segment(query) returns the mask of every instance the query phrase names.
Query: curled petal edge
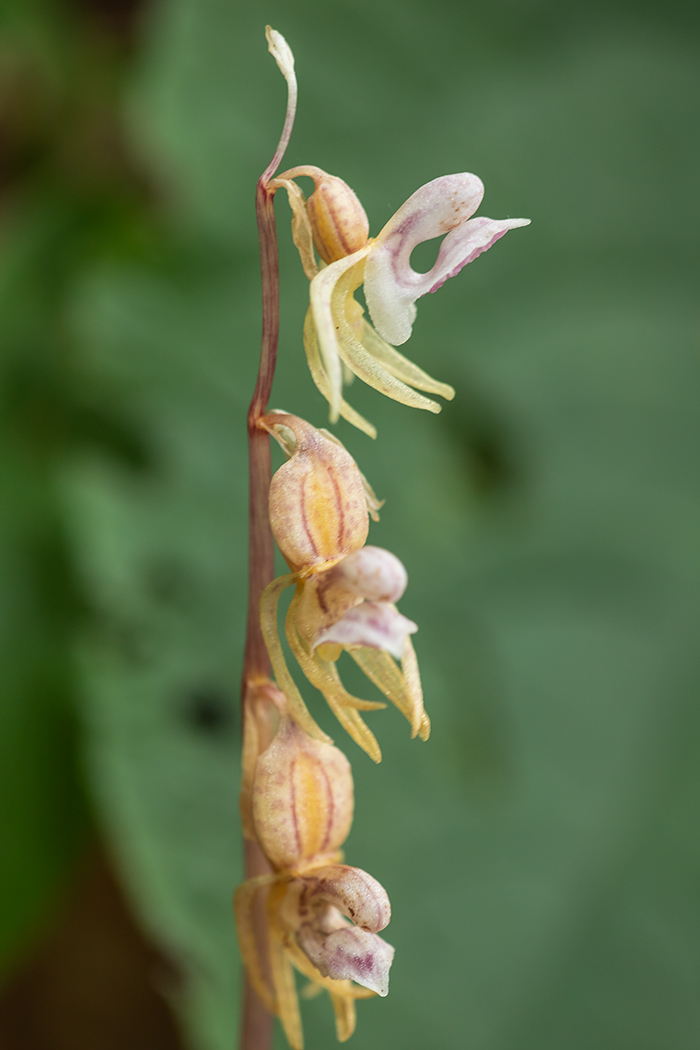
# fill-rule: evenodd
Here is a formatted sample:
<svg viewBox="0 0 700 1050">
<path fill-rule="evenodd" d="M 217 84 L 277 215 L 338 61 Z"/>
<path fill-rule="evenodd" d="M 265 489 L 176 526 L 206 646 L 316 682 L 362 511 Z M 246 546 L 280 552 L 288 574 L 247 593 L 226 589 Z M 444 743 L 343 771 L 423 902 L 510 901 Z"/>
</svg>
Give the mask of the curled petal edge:
<svg viewBox="0 0 700 1050">
<path fill-rule="evenodd" d="M 417 631 L 418 627 L 415 623 L 402 615 L 391 603 L 366 601 L 345 613 L 342 617 L 329 627 L 318 634 L 314 640 L 314 647 L 332 642 L 348 647 L 357 646 L 384 650 L 400 660 L 403 656 L 407 636 Z"/>
<path fill-rule="evenodd" d="M 490 247 L 509 230 L 530 224 L 528 219 L 493 220 L 483 217 L 471 219 L 483 196 L 483 185 L 476 175 L 464 173 L 440 177 L 422 187 L 411 196 L 379 233 L 365 267 L 365 294 L 370 315 L 379 334 L 391 344 L 400 345 L 409 339 L 416 314 L 415 301 L 423 295 L 436 290 L 448 279 Z M 410 254 L 419 243 L 446 234 L 434 266 L 425 274 L 416 272 L 410 265 Z"/>
<path fill-rule="evenodd" d="M 277 611 L 279 599 L 282 590 L 298 581 L 298 574 L 288 574 L 274 580 L 264 591 L 260 601 L 261 627 L 263 636 L 277 683 L 287 699 L 290 714 L 300 727 L 313 738 L 328 743 L 332 743 L 331 738 L 323 732 L 311 716 L 287 667 L 280 641 L 277 626 Z"/>
<path fill-rule="evenodd" d="M 307 905 L 321 900 L 331 905 L 354 922 L 356 926 L 373 933 L 378 933 L 389 924 L 391 917 L 391 908 L 388 896 L 384 888 L 373 876 L 361 869 L 346 864 L 328 864 L 308 871 L 299 881 L 302 885 L 301 891 Z"/>
</svg>

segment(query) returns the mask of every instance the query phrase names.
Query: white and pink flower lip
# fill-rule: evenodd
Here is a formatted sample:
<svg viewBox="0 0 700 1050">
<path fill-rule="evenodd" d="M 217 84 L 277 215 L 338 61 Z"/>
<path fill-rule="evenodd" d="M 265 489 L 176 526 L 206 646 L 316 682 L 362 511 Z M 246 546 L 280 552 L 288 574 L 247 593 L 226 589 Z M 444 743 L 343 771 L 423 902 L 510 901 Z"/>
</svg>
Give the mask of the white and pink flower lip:
<svg viewBox="0 0 700 1050">
<path fill-rule="evenodd" d="M 334 624 L 317 635 L 314 641 L 314 648 L 324 644 L 335 643 L 347 648 L 354 647 L 364 647 L 386 651 L 399 660 L 403 658 L 407 636 L 419 630 L 417 624 L 405 617 L 391 603 L 370 602 L 366 601 L 347 612 Z"/>
<path fill-rule="evenodd" d="M 386 892 L 379 882 L 363 870 L 343 864 L 333 864 L 315 869 L 291 881 L 282 908 L 282 916 L 289 928 L 295 932 L 297 943 L 309 960 L 323 976 L 336 980 L 351 980 L 380 996 L 388 995 L 389 973 L 395 949 L 377 934 L 389 924 L 392 910 Z"/>
<path fill-rule="evenodd" d="M 443 284 L 490 247 L 510 230 L 529 225 L 530 219 L 493 220 L 485 217 L 472 218 L 484 195 L 484 184 L 475 174 L 463 173 L 443 176 L 428 183 L 415 192 L 384 227 L 374 242 L 365 264 L 364 290 L 370 315 L 379 334 L 390 343 L 401 345 L 410 337 L 416 314 L 415 302 L 423 295 L 437 291 Z M 418 273 L 410 265 L 410 255 L 418 244 L 446 233 L 434 266 L 426 273 Z"/>
<path fill-rule="evenodd" d="M 304 331 L 306 354 L 314 382 L 329 402 L 331 422 L 341 416 L 371 436 L 376 436 L 375 428 L 343 399 L 343 366 L 378 391 L 408 406 L 439 412 L 441 405 L 424 394 L 436 394 L 450 401 L 454 396 L 453 388 L 434 379 L 394 349 L 409 340 L 416 315 L 416 300 L 440 287 L 512 229 L 529 225 L 529 218 L 496 220 L 474 215 L 484 195 L 484 184 L 475 174 L 463 173 L 441 176 L 421 187 L 405 202 L 374 239 L 367 237 L 366 215 L 352 190 L 338 179 L 313 166 L 292 168 L 275 179 L 275 186 L 286 189 L 293 212 L 293 236 L 311 284 L 309 310 Z M 427 273 L 418 273 L 410 264 L 411 251 L 420 243 L 444 236 L 435 264 Z M 307 202 L 293 179 L 305 175 L 314 179 L 315 191 Z M 363 310 L 352 294 L 362 283 L 373 327 L 363 317 Z M 311 206 L 325 190 L 323 222 L 319 220 L 319 206 Z M 313 245 L 328 265 L 318 266 L 313 253 Z"/>
</svg>

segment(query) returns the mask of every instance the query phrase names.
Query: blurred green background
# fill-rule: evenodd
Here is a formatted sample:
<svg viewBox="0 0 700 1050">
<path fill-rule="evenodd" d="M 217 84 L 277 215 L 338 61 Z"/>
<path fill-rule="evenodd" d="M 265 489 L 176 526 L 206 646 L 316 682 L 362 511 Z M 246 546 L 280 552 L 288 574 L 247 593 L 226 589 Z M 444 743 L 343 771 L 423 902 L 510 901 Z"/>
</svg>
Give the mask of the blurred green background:
<svg viewBox="0 0 700 1050">
<path fill-rule="evenodd" d="M 482 1050 L 695 1050 L 700 1043 L 700 319 L 698 307 L 700 16 L 684 0 L 472 0 L 275 0 L 4 0 L 0 6 L 0 382 L 1 413 L 0 594 L 0 960 L 7 982 L 39 942 L 91 841 L 100 837 L 146 935 L 185 977 L 169 994 L 187 1048 L 221 1050 L 237 1045 L 239 971 L 229 896 L 240 875 L 238 692 L 246 584 L 246 410 L 257 366 L 261 316 L 253 185 L 274 151 L 284 113 L 285 85 L 263 41 L 267 21 L 284 34 L 296 54 L 300 111 L 284 165 L 315 164 L 343 177 L 364 201 L 374 235 L 416 187 L 443 173 L 474 170 L 487 185 L 482 214 L 533 219 L 421 304 L 407 355 L 458 391 L 439 417 L 408 410 L 355 383 L 348 397 L 380 430 L 376 444 L 341 422 L 337 431 L 386 503 L 370 540 L 399 554 L 411 579 L 400 609 L 421 624 L 416 642 L 434 731 L 429 743 L 413 742 L 395 710 L 369 716 L 386 756 L 377 768 L 335 727 L 333 736 L 353 761 L 358 808 L 346 855 L 387 887 L 395 913 L 386 938 L 397 947 L 390 997 L 361 1004 L 353 1050 L 386 1047 Z M 326 407 L 307 374 L 300 337 L 309 288 L 290 240 L 286 200 L 277 202 L 282 278 L 282 337 L 272 404 L 326 426 Z M 333 1046 L 331 1009 L 324 996 L 303 1006 L 308 1048 Z M 304 691 L 315 717 L 332 727 L 310 685 Z"/>
</svg>

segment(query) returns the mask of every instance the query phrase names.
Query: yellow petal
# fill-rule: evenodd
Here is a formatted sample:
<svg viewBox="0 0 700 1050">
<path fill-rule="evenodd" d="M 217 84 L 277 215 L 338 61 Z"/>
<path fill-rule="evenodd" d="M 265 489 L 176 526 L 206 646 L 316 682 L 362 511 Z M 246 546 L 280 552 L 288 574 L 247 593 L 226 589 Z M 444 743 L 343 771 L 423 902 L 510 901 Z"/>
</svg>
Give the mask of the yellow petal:
<svg viewBox="0 0 700 1050">
<path fill-rule="evenodd" d="M 351 737 L 369 756 L 377 765 L 382 759 L 381 750 L 374 735 L 366 724 L 357 710 L 348 707 L 338 702 L 332 694 L 323 694 L 335 716 L 346 731 Z"/>
<path fill-rule="evenodd" d="M 312 308 L 308 309 L 304 326 L 304 344 L 308 363 L 313 381 L 325 399 L 330 403 L 332 397 L 331 386 L 321 360 L 319 353 L 317 333 Z M 338 407 L 338 411 L 340 416 L 372 438 L 376 438 L 376 428 L 352 408 L 341 396 Z"/>
<path fill-rule="evenodd" d="M 321 356 L 330 389 L 330 417 L 333 424 L 338 419 L 342 397 L 342 372 L 340 364 L 340 353 L 332 304 L 338 280 L 368 254 L 371 249 L 371 243 L 351 255 L 332 263 L 319 273 L 313 280 L 310 287 L 310 300 L 317 332 Z"/>
<path fill-rule="evenodd" d="M 338 276 L 333 285 L 331 308 L 335 346 L 340 357 L 360 379 L 381 393 L 408 406 L 427 410 L 437 414 L 442 410 L 440 405 L 416 392 L 389 372 L 361 343 L 347 317 L 347 303 L 349 298 L 362 281 L 362 271 L 359 267 L 354 271 L 349 268 Z M 319 326 L 319 338 L 323 350 L 323 336 Z"/>
<path fill-rule="evenodd" d="M 398 379 L 418 389 L 437 394 L 451 401 L 455 396 L 455 390 L 450 386 L 435 380 L 416 365 L 401 354 L 381 337 L 369 323 L 365 321 L 363 330 L 362 343 L 378 363 L 382 364 L 390 373 Z"/>
<path fill-rule="evenodd" d="M 287 699 L 290 714 L 304 731 L 317 740 L 332 743 L 331 738 L 321 730 L 311 716 L 287 667 L 279 638 L 277 623 L 277 610 L 280 593 L 283 589 L 297 582 L 297 574 L 288 574 L 273 581 L 264 591 L 260 603 L 262 632 L 277 683 Z"/>
<path fill-rule="evenodd" d="M 294 972 L 284 949 L 285 930 L 279 917 L 279 908 L 287 886 L 283 884 L 273 888 L 268 899 L 268 921 L 270 952 L 270 965 L 272 980 L 275 988 L 278 1014 L 286 1037 L 292 1050 L 303 1050 L 303 1035 Z"/>
<path fill-rule="evenodd" d="M 289 204 L 292 211 L 292 239 L 299 252 L 300 257 L 306 277 L 311 281 L 318 274 L 319 268 L 314 254 L 312 230 L 306 207 L 306 200 L 303 193 L 296 183 L 289 179 L 279 177 L 269 182 L 269 188 L 274 189 L 284 188 L 287 193 Z"/>
<path fill-rule="evenodd" d="M 403 675 L 390 655 L 382 650 L 363 647 L 349 650 L 351 656 L 367 676 L 405 716 L 411 725 L 413 736 L 420 733 L 424 712 L 415 690 L 415 682 L 412 683 L 413 692 L 409 691 Z"/>
<path fill-rule="evenodd" d="M 406 691 L 413 705 L 414 715 L 412 725 L 412 738 L 419 734 L 424 741 L 428 739 L 430 734 L 430 721 L 423 707 L 423 693 L 416 653 L 409 634 L 406 639 L 402 662 L 402 670 Z"/>
<path fill-rule="evenodd" d="M 377 763 L 381 761 L 381 751 L 374 735 L 359 714 L 355 706 L 356 699 L 346 692 L 338 677 L 330 672 L 331 664 L 326 664 L 310 655 L 299 636 L 296 626 L 296 613 L 302 592 L 300 587 L 290 605 L 286 621 L 286 634 L 290 647 L 302 670 L 310 682 L 321 691 L 339 722 L 357 744 Z"/>
<path fill-rule="evenodd" d="M 323 987 L 314 981 L 311 981 L 303 987 L 300 994 L 302 999 L 311 1000 L 316 998 L 324 991 Z"/>
<path fill-rule="evenodd" d="M 329 990 L 330 999 L 334 1010 L 336 1026 L 336 1036 L 339 1042 L 345 1042 L 351 1037 L 355 1030 L 356 1024 L 356 1009 L 354 999 L 346 996 L 339 995 Z"/>
<path fill-rule="evenodd" d="M 387 706 L 384 702 L 362 700 L 349 695 L 342 703 L 341 706 L 361 711 L 372 711 L 385 710 Z"/>
<path fill-rule="evenodd" d="M 361 700 L 348 693 L 345 689 L 341 682 L 335 661 L 329 661 L 324 659 L 317 650 L 314 654 L 315 663 L 336 683 L 338 688 L 341 692 L 338 700 L 342 707 L 346 707 L 358 710 L 370 711 L 386 709 L 387 705 L 381 702 Z"/>
<path fill-rule="evenodd" d="M 253 921 L 253 910 L 257 893 L 271 884 L 278 877 L 274 874 L 267 874 L 250 879 L 237 888 L 234 894 L 234 911 L 240 951 L 252 985 L 268 1011 L 272 1013 L 277 1013 L 277 1005 L 265 978 L 262 964 L 260 959 Z"/>
</svg>

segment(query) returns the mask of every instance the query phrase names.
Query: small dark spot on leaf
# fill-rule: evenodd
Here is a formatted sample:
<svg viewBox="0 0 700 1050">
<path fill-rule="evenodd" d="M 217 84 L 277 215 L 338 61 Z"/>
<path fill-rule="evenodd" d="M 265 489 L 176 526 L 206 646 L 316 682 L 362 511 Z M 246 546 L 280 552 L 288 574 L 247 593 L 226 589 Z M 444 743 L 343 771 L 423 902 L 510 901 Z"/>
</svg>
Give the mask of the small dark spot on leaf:
<svg viewBox="0 0 700 1050">
<path fill-rule="evenodd" d="M 184 708 L 185 721 L 190 728 L 206 735 L 218 736 L 230 733 L 234 725 L 234 713 L 233 706 L 228 695 L 218 688 L 213 686 L 203 686 L 194 688 L 186 697 Z"/>
<path fill-rule="evenodd" d="M 493 404 L 475 388 L 470 388 L 463 380 L 454 384 L 458 388 L 460 401 L 459 411 L 444 414 L 441 418 L 443 424 L 451 433 L 452 440 L 462 452 L 464 464 L 475 492 L 484 499 L 512 487 L 521 480 L 522 466 L 515 453 L 516 442 L 506 419 L 497 406 Z"/>
</svg>

